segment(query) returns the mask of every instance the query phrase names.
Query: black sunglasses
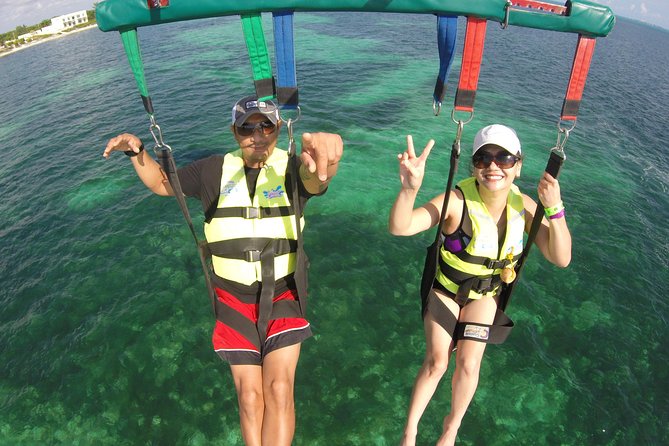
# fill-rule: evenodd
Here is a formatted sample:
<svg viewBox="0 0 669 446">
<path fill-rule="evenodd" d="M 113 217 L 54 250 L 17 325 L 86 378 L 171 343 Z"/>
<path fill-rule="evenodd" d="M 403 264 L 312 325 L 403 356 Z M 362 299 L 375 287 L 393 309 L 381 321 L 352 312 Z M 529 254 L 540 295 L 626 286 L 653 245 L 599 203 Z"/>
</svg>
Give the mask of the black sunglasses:
<svg viewBox="0 0 669 446">
<path fill-rule="evenodd" d="M 251 136 L 258 128 L 262 134 L 266 136 L 272 134 L 276 129 L 276 124 L 269 121 L 263 121 L 258 123 L 254 124 L 245 123 L 239 126 L 235 126 L 237 133 L 241 136 L 246 137 Z"/>
<path fill-rule="evenodd" d="M 478 151 L 473 155 L 472 160 L 474 167 L 481 169 L 490 167 L 491 163 L 494 161 L 497 166 L 502 169 L 508 169 L 514 166 L 520 158 L 505 151 L 501 151 L 494 155 L 489 152 L 483 151 Z"/>
</svg>

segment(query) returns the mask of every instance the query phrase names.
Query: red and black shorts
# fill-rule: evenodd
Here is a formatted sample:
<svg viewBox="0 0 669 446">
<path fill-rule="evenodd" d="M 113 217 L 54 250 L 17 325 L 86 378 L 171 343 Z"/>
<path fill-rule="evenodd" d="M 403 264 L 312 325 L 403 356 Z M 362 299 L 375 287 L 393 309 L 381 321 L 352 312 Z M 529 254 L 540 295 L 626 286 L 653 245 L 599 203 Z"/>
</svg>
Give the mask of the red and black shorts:
<svg viewBox="0 0 669 446">
<path fill-rule="evenodd" d="M 265 355 L 280 348 L 300 343 L 312 335 L 310 324 L 305 318 L 299 317 L 268 320 L 267 335 L 261 350 L 256 346 L 261 345 L 259 335 L 254 339 L 249 339 L 229 325 L 217 320 L 213 331 L 212 340 L 214 349 L 221 358 L 232 365 L 261 365 Z M 225 310 L 235 312 L 242 317 L 257 325 L 259 304 L 255 303 L 245 303 L 226 291 L 216 288 L 217 297 L 220 303 L 224 304 Z M 284 300 L 297 300 L 296 291 L 290 290 L 274 297 L 273 302 Z"/>
</svg>

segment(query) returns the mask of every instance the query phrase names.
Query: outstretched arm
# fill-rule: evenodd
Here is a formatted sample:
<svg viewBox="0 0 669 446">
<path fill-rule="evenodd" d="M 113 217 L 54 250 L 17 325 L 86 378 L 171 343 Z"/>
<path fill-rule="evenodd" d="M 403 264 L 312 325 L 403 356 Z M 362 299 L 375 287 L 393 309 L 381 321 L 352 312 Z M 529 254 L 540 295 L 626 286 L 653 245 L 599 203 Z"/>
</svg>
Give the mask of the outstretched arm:
<svg viewBox="0 0 669 446">
<path fill-rule="evenodd" d="M 412 235 L 425 230 L 429 228 L 438 222 L 439 212 L 434 212 L 434 203 L 440 202 L 437 197 L 422 207 L 414 209 L 415 201 L 423 179 L 426 161 L 434 145 L 434 139 L 428 142 L 420 156 L 416 157 L 412 136 L 407 134 L 407 149 L 403 154 L 398 154 L 401 188 L 390 212 L 389 221 L 389 232 L 394 235 Z M 443 202 L 443 195 L 441 195 L 441 202 Z"/>
<path fill-rule="evenodd" d="M 543 217 L 542 224 L 536 236 L 535 242 L 547 260 L 559 267 L 567 267 L 571 260 L 572 239 L 566 221 L 566 217 L 562 213 L 554 216 L 555 218 L 549 218 Z M 560 192 L 559 182 L 549 174 L 545 172 L 538 185 L 538 196 L 545 208 L 549 208 L 554 207 L 562 203 Z M 523 196 L 527 215 L 526 222 L 526 231 L 528 231 L 537 207 L 535 202 L 530 198 L 525 195 Z"/>
<path fill-rule="evenodd" d="M 153 192 L 162 196 L 170 196 L 174 194 L 165 173 L 161 167 L 147 152 L 147 150 L 140 150 L 142 143 L 138 137 L 129 133 L 123 133 L 109 140 L 103 154 L 104 158 L 109 158 L 110 154 L 115 151 L 132 151 L 138 154 L 130 158 L 135 169 L 142 182 Z"/>
<path fill-rule="evenodd" d="M 343 142 L 341 137 L 336 134 L 324 133 L 303 133 L 302 140 L 301 159 L 302 163 L 299 174 L 303 184 L 309 193 L 316 195 L 324 191 L 332 178 L 337 172 L 339 161 L 343 153 Z"/>
</svg>

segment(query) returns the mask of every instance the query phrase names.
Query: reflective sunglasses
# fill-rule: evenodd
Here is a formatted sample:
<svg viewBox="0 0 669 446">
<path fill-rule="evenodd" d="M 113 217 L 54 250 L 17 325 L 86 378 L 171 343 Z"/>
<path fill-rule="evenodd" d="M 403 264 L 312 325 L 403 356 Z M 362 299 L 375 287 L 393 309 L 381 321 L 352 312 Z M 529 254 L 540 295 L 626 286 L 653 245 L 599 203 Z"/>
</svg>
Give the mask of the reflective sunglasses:
<svg viewBox="0 0 669 446">
<path fill-rule="evenodd" d="M 489 152 L 483 151 L 478 151 L 473 155 L 472 160 L 474 167 L 481 169 L 490 167 L 491 163 L 494 161 L 497 166 L 502 169 L 508 169 L 514 166 L 520 158 L 505 151 L 501 151 L 494 155 Z"/>
<path fill-rule="evenodd" d="M 263 121 L 258 123 L 254 124 L 245 123 L 236 127 L 236 130 L 239 135 L 245 137 L 251 136 L 258 128 L 263 135 L 267 136 L 272 134 L 276 129 L 276 124 L 269 121 Z"/>
</svg>

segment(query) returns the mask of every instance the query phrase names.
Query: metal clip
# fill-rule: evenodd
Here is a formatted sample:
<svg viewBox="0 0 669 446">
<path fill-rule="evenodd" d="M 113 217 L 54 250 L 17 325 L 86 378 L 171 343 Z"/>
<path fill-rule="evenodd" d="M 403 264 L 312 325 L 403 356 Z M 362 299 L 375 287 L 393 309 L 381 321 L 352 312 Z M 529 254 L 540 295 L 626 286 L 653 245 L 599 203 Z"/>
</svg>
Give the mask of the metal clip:
<svg viewBox="0 0 669 446">
<path fill-rule="evenodd" d="M 442 103 L 441 101 L 437 101 L 433 99 L 433 112 L 435 116 L 438 116 L 440 113 L 442 105 Z"/>
<path fill-rule="evenodd" d="M 288 154 L 291 155 L 295 155 L 296 153 L 296 146 L 293 133 L 293 123 L 296 122 L 292 119 L 287 120 L 288 144 Z M 299 119 L 299 114 L 298 113 L 298 118 L 295 120 Z"/>
<path fill-rule="evenodd" d="M 245 207 L 244 210 L 243 214 L 243 218 L 248 219 L 256 219 L 261 217 L 261 214 L 259 208 L 251 207 Z"/>
<path fill-rule="evenodd" d="M 451 113 L 451 117 L 454 123 L 458 124 L 461 123 L 464 125 L 465 124 L 467 124 L 473 119 L 474 113 L 473 111 L 469 112 L 470 114 L 468 119 L 464 121 L 462 120 L 456 120 L 455 117 L 456 110 L 453 108 Z"/>
<path fill-rule="evenodd" d="M 507 1 L 504 8 L 505 10 L 505 16 L 504 21 L 500 24 L 502 29 L 506 29 L 508 27 L 509 23 L 510 10 L 512 6 L 512 1 L 508 0 Z"/>
<path fill-rule="evenodd" d="M 245 256 L 245 261 L 250 262 L 256 262 L 260 261 L 260 259 L 261 251 L 257 250 L 250 250 L 244 252 Z"/>
</svg>

